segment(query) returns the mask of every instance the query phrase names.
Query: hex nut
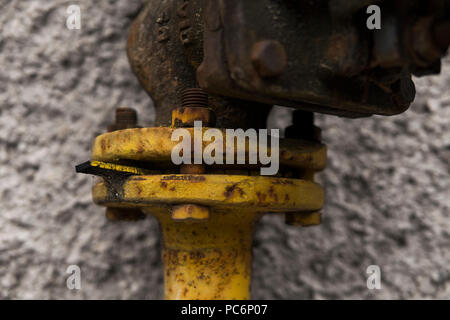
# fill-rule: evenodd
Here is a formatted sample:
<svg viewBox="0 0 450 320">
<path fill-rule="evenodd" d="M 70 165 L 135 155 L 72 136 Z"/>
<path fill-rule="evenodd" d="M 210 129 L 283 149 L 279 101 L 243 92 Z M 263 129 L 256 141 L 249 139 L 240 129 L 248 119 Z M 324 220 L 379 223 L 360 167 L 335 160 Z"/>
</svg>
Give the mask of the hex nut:
<svg viewBox="0 0 450 320">
<path fill-rule="evenodd" d="M 202 126 L 210 126 L 210 127 L 215 125 L 215 114 L 213 110 L 208 108 L 202 107 L 182 107 L 172 110 L 172 127 L 194 127 L 194 121 L 202 121 Z"/>
<path fill-rule="evenodd" d="M 255 43 L 252 49 L 251 56 L 251 60 L 255 69 L 261 77 L 266 78 L 278 77 L 284 72 L 287 66 L 287 55 L 284 46 L 279 42 L 275 40 L 265 40 Z"/>
<path fill-rule="evenodd" d="M 321 213 L 322 212 L 319 211 L 315 212 L 304 212 L 286 213 L 285 216 L 285 224 L 292 226 L 300 226 L 305 227 L 319 225 L 321 224 Z"/>
<path fill-rule="evenodd" d="M 116 109 L 115 114 L 115 123 L 114 123 L 108 127 L 107 131 L 110 132 L 126 129 L 133 128 L 137 128 L 138 117 L 135 109 L 123 107 L 121 107 Z"/>
<path fill-rule="evenodd" d="M 172 208 L 172 219 L 176 221 L 196 222 L 200 222 L 208 220 L 210 213 L 210 208 L 194 204 L 184 204 L 182 205 L 177 205 Z"/>
<path fill-rule="evenodd" d="M 393 94 L 392 96 L 394 103 L 400 106 L 404 107 L 408 107 L 414 101 L 416 93 L 414 82 L 408 77 L 403 77 L 391 86 Z"/>
</svg>

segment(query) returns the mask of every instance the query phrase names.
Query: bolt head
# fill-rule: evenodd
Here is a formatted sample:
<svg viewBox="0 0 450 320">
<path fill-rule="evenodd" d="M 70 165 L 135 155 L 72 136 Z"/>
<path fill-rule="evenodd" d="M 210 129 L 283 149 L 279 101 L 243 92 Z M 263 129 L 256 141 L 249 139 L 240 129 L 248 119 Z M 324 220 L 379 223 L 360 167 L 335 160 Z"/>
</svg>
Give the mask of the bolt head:
<svg viewBox="0 0 450 320">
<path fill-rule="evenodd" d="M 410 78 L 406 77 L 402 77 L 402 78 L 392 85 L 393 94 L 393 98 L 395 103 L 400 106 L 408 107 L 415 99 L 416 91 L 414 83 Z"/>
<path fill-rule="evenodd" d="M 253 47 L 251 55 L 251 59 L 254 67 L 260 76 L 264 78 L 278 77 L 284 72 L 287 66 L 287 57 L 285 49 L 282 44 L 275 40 L 265 40 L 257 42 Z"/>
<path fill-rule="evenodd" d="M 116 109 L 116 123 L 126 123 L 132 125 L 136 125 L 137 121 L 137 111 L 131 108 L 121 107 Z"/>
<path fill-rule="evenodd" d="M 174 221 L 193 222 L 200 222 L 208 220 L 210 215 L 210 211 L 209 208 L 203 206 L 192 204 L 185 204 L 183 205 L 177 205 L 172 208 L 172 218 Z"/>
<path fill-rule="evenodd" d="M 321 213 L 322 212 L 319 211 L 315 212 L 304 212 L 286 213 L 285 218 L 285 222 L 287 225 L 294 226 L 298 226 L 307 227 L 311 226 L 320 225 L 321 223 Z"/>
<path fill-rule="evenodd" d="M 116 109 L 115 116 L 115 123 L 110 125 L 108 128 L 108 132 L 111 132 L 130 128 L 134 128 L 138 127 L 137 124 L 137 111 L 131 108 L 121 107 Z"/>
</svg>

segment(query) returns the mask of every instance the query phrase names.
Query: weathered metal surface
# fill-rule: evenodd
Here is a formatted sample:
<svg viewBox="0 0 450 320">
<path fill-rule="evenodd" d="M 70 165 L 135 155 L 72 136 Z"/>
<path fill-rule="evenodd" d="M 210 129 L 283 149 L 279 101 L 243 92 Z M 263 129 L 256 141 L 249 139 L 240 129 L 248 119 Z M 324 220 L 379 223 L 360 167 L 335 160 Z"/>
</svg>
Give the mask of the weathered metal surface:
<svg viewBox="0 0 450 320">
<path fill-rule="evenodd" d="M 411 79 L 411 73 L 421 75 L 440 72 L 440 58 L 447 50 L 449 42 L 446 33 L 450 17 L 448 1 L 437 0 L 427 3 L 420 1 L 360 1 L 322 0 L 293 2 L 273 0 L 248 1 L 242 0 L 221 0 L 199 1 L 170 0 L 162 2 L 150 1 L 131 29 L 129 39 L 128 52 L 133 69 L 144 87 L 151 95 L 157 108 L 157 124 L 168 124 L 171 110 L 175 107 L 183 89 L 197 86 L 197 82 L 217 100 L 210 106 L 217 114 L 219 126 L 225 123 L 239 126 L 239 115 L 227 111 L 231 106 L 229 98 L 248 100 L 240 106 L 244 109 L 267 108 L 256 103 L 285 105 L 311 111 L 349 117 L 362 117 L 374 114 L 393 115 L 406 111 L 412 99 L 399 99 L 398 85 L 390 85 L 400 79 Z M 365 8 L 372 3 L 382 7 L 382 30 L 367 30 Z M 381 80 L 388 78 L 393 80 L 390 84 Z"/>
<path fill-rule="evenodd" d="M 202 0 L 167 0 L 165 1 L 149 1 L 131 27 L 129 33 L 127 50 L 130 63 L 132 68 L 144 89 L 149 93 L 156 107 L 156 125 L 169 125 L 171 121 L 171 111 L 180 106 L 183 91 L 187 88 L 197 88 L 196 70 L 203 59 L 203 16 L 204 9 Z M 209 107 L 216 112 L 218 126 L 229 128 L 237 127 L 244 128 L 258 128 L 265 127 L 265 122 L 271 106 L 259 103 L 211 95 L 209 99 Z"/>
<path fill-rule="evenodd" d="M 102 177 L 109 181 L 110 181 L 112 177 L 117 180 L 130 175 L 151 174 L 150 170 L 146 170 L 139 168 L 112 163 L 107 163 L 99 161 L 90 161 L 76 167 L 77 172 L 88 173 L 94 174 Z M 110 132 L 131 128 L 139 128 L 138 124 L 138 116 L 135 109 L 124 107 L 120 107 L 115 110 L 115 122 L 107 127 L 107 131 Z M 136 221 L 146 218 L 139 209 L 129 208 L 111 208 L 107 207 L 105 213 L 106 219 L 113 221 Z"/>
<path fill-rule="evenodd" d="M 183 90 L 181 98 L 182 106 L 183 107 L 187 108 L 192 107 L 202 107 L 207 108 L 208 106 L 208 95 L 200 88 L 188 88 L 184 90 Z"/>
<path fill-rule="evenodd" d="M 287 66 L 287 58 L 285 48 L 278 41 L 274 40 L 264 40 L 254 44 L 252 48 L 251 55 L 251 60 L 255 69 L 259 75 L 263 78 L 271 78 L 279 76 L 284 72 Z"/>
<path fill-rule="evenodd" d="M 202 126 L 213 127 L 215 126 L 216 118 L 214 111 L 208 107 L 208 96 L 202 89 L 198 88 L 190 88 L 183 91 L 182 96 L 182 107 L 172 110 L 172 127 L 194 127 L 194 121 L 202 121 Z"/>
<path fill-rule="evenodd" d="M 220 28 L 205 28 L 204 59 L 197 72 L 200 85 L 208 91 L 219 94 L 263 102 L 296 107 L 314 111 L 349 116 L 369 115 L 374 113 L 388 115 L 403 112 L 405 108 L 394 103 L 389 96 L 365 77 L 361 77 L 357 74 L 369 63 L 369 38 L 356 33 L 353 27 L 345 22 L 334 23 L 329 15 L 328 1 L 299 2 L 295 3 L 269 0 L 255 1 L 234 0 L 230 1 L 217 0 L 206 8 L 204 15 L 219 16 L 222 23 Z M 252 52 L 255 45 L 261 41 L 278 41 L 286 51 L 288 68 L 276 78 L 267 79 L 259 75 L 252 62 Z M 283 58 L 281 54 L 278 62 L 282 65 Z"/>
<path fill-rule="evenodd" d="M 202 44 L 203 40 L 202 29 L 203 22 L 201 13 L 202 9 L 200 0 L 181 1 L 177 0 L 167 1 L 149 1 L 145 8 L 134 22 L 130 29 L 128 41 L 128 54 L 131 65 L 142 85 L 150 95 L 161 112 L 157 112 L 157 121 L 166 124 L 170 121 L 170 110 L 179 104 L 181 93 L 186 87 L 196 87 L 195 69 L 202 60 Z"/>
<path fill-rule="evenodd" d="M 202 126 L 214 126 L 215 120 L 215 115 L 212 109 L 201 107 L 183 107 L 172 110 L 172 127 L 194 127 L 194 121 L 202 121 Z"/>
<path fill-rule="evenodd" d="M 126 129 L 131 128 L 135 128 L 140 127 L 137 125 L 138 119 L 137 113 L 134 109 L 130 108 L 122 107 L 116 109 L 115 118 L 115 123 L 114 123 L 109 126 L 107 131 L 110 132 L 118 130 Z"/>
<path fill-rule="evenodd" d="M 179 204 L 195 204 L 213 208 L 219 212 L 223 210 L 238 209 L 242 212 L 287 212 L 320 210 L 323 206 L 324 196 L 322 188 L 312 181 L 271 177 L 254 176 L 199 174 L 195 175 L 173 174 L 167 175 L 133 176 L 125 180 L 118 181 L 112 189 L 107 182 L 99 182 L 93 188 L 93 196 L 94 202 L 100 205 L 111 207 L 130 207 L 162 210 L 169 214 L 172 206 Z"/>
<path fill-rule="evenodd" d="M 348 17 L 353 15 L 357 12 L 370 5 L 375 4 L 379 4 L 383 0 L 329 0 L 329 8 L 331 16 L 335 19 L 348 19 Z"/>
<path fill-rule="evenodd" d="M 434 35 L 434 28 L 435 22 L 433 17 L 429 16 L 427 17 L 423 17 L 414 24 L 410 30 L 412 43 L 410 53 L 413 59 L 415 64 L 421 67 L 426 67 L 432 63 L 439 60 L 441 56 L 445 53 L 445 50 L 442 50 Z"/>
<path fill-rule="evenodd" d="M 165 267 L 164 275 L 165 287 L 165 298 L 170 300 L 197 299 L 221 300 L 226 299 L 249 299 L 250 284 L 251 280 L 252 244 L 253 225 L 261 215 L 255 214 L 245 214 L 238 210 L 222 213 L 212 212 L 208 221 L 200 224 L 173 221 L 169 215 L 151 212 L 159 219 L 163 237 L 163 259 Z M 143 209 L 148 213 L 148 209 Z"/>
<path fill-rule="evenodd" d="M 442 12 L 442 8 L 448 8 L 444 1 L 435 1 L 429 5 L 416 1 L 331 1 L 325 0 L 292 2 L 271 0 L 250 1 L 240 0 L 212 0 L 205 8 L 206 20 L 203 63 L 197 70 L 199 84 L 207 91 L 227 96 L 294 107 L 310 111 L 353 117 L 375 114 L 392 115 L 405 111 L 413 99 L 398 99 L 398 86 L 391 86 L 378 80 L 395 73 L 397 78 L 411 78 L 411 72 L 436 73 L 436 65 L 448 46 L 448 41 L 442 41 L 444 49 L 437 50 L 437 32 L 431 26 L 440 19 L 450 19 L 449 13 Z M 377 3 L 382 7 L 382 29 L 370 31 L 366 28 L 366 6 Z M 261 52 L 260 43 L 277 43 L 277 50 L 273 49 L 264 63 L 255 62 L 255 52 Z M 432 22 L 429 26 L 419 23 L 424 16 Z M 217 21 L 209 26 L 209 17 L 217 17 Z M 425 64 L 422 59 L 413 58 L 419 55 L 425 56 Z M 269 67 L 276 68 L 277 72 L 268 72 Z M 411 42 L 413 50 L 407 51 Z M 261 65 L 267 65 L 261 73 Z M 288 69 L 284 67 L 286 58 Z"/>
<path fill-rule="evenodd" d="M 119 160 L 129 160 L 153 162 L 171 164 L 171 152 L 178 142 L 171 141 L 172 132 L 176 128 L 156 127 L 152 128 L 146 128 L 130 129 L 102 134 L 95 139 L 91 157 L 93 161 L 115 162 Z M 280 166 L 306 168 L 310 168 L 316 171 L 324 169 L 326 165 L 326 146 L 320 143 L 304 140 L 284 139 L 280 139 Z M 224 150 L 226 150 L 226 130 L 222 129 L 222 133 L 224 138 Z M 192 140 L 194 136 L 194 128 L 184 128 L 190 132 Z M 203 150 L 209 142 L 204 141 L 202 146 Z M 238 153 L 237 146 L 239 145 L 235 144 L 235 153 Z M 208 129 L 203 127 L 203 132 Z"/>
<path fill-rule="evenodd" d="M 443 21 L 436 23 L 433 27 L 433 35 L 436 41 L 436 43 L 441 49 L 444 53 L 447 50 L 450 44 L 450 21 Z"/>
<path fill-rule="evenodd" d="M 314 115 L 313 113 L 300 110 L 295 110 L 293 113 L 293 124 L 285 129 L 285 136 L 289 138 L 299 139 L 303 139 L 320 142 L 321 140 L 321 129 L 314 125 Z M 321 224 L 321 219 L 322 213 L 319 211 L 314 211 L 310 212 L 293 212 L 285 214 L 285 224 L 293 226 L 300 226 L 304 227 L 317 225 Z M 299 178 L 313 182 L 315 177 L 315 171 L 308 169 L 300 171 Z"/>
</svg>

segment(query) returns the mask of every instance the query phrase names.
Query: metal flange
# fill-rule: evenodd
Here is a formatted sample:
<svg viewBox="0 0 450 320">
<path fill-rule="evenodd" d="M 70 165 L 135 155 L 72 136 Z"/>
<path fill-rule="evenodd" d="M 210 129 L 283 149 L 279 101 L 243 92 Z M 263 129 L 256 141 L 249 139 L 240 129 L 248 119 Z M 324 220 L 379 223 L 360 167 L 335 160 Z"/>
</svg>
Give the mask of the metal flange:
<svg viewBox="0 0 450 320">
<path fill-rule="evenodd" d="M 121 130 L 100 135 L 96 138 L 93 146 L 91 159 L 95 161 L 114 162 L 121 160 L 131 160 L 149 162 L 170 163 L 172 150 L 178 143 L 171 140 L 172 133 L 177 128 L 165 127 L 153 127 L 151 128 L 140 128 Z M 326 165 L 327 149 L 325 145 L 317 142 L 297 139 L 280 139 L 279 153 L 280 155 L 280 167 L 285 166 L 295 168 L 310 169 L 315 171 L 319 171 L 324 169 Z M 224 138 L 224 150 L 226 150 L 225 142 L 227 133 L 225 129 L 220 129 Z M 191 137 L 194 137 L 194 128 L 183 128 L 190 131 Z M 210 142 L 203 142 L 204 149 Z M 210 128 L 202 127 L 203 133 Z M 234 152 L 239 152 L 236 144 Z M 248 154 L 248 148 L 244 151 Z"/>
<path fill-rule="evenodd" d="M 208 174 L 190 175 L 175 174 L 168 175 L 131 176 L 125 180 L 113 185 L 107 182 L 100 182 L 93 187 L 93 198 L 96 203 L 103 206 L 116 207 L 147 207 L 149 211 L 153 208 L 159 212 L 164 211 L 169 212 L 172 205 L 190 203 L 212 208 L 213 212 L 221 212 L 233 209 L 238 209 L 242 212 L 291 212 L 320 210 L 323 206 L 324 196 L 322 188 L 317 184 L 311 181 L 259 176 L 213 175 Z"/>
</svg>

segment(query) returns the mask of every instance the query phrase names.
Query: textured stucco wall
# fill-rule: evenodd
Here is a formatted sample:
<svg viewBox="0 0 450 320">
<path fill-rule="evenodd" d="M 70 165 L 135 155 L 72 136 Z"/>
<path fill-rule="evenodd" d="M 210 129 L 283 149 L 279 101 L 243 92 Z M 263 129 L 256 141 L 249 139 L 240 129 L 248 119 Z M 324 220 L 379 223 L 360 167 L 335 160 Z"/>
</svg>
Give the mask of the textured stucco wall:
<svg viewBox="0 0 450 320">
<path fill-rule="evenodd" d="M 123 105 L 137 108 L 142 125 L 151 125 L 153 112 L 150 100 L 139 86 L 128 65 L 125 50 L 127 28 L 143 2 L 139 0 L 116 1 L 0 0 L 0 184 L 0 298 L 65 299 L 108 299 L 113 298 L 156 299 L 162 297 L 162 281 L 159 230 L 153 218 L 137 223 L 112 223 L 105 220 L 102 209 L 92 204 L 90 193 L 92 178 L 74 173 L 74 165 L 87 159 L 93 138 L 104 130 L 113 117 L 114 108 Z M 416 102 L 406 114 L 390 118 L 374 117 L 362 120 L 350 120 L 318 115 L 318 123 L 323 129 L 325 143 L 329 145 L 329 166 L 319 177 L 327 192 L 323 226 L 301 229 L 285 226 L 281 216 L 265 216 L 255 233 L 253 298 L 295 299 L 344 298 L 450 298 L 450 88 L 450 60 L 446 59 L 442 75 L 416 81 L 418 92 Z M 80 4 L 82 11 L 82 31 L 70 31 L 65 28 L 66 9 L 69 4 Z M 82 291 L 71 291 L 66 288 L 66 267 L 71 264 L 80 265 L 82 272 Z M 366 267 L 372 264 L 380 265 L 382 272 L 382 289 L 374 292 L 366 288 Z M 288 112 L 278 109 L 270 123 L 285 127 Z"/>
</svg>

